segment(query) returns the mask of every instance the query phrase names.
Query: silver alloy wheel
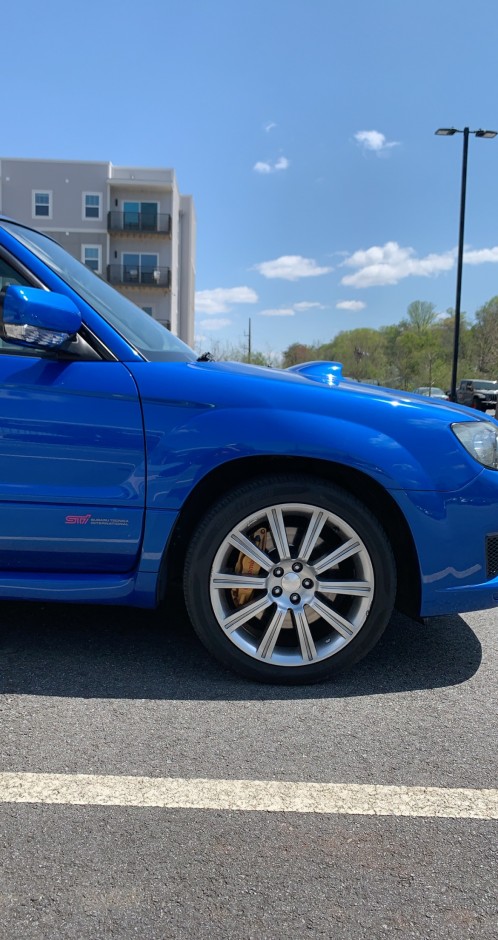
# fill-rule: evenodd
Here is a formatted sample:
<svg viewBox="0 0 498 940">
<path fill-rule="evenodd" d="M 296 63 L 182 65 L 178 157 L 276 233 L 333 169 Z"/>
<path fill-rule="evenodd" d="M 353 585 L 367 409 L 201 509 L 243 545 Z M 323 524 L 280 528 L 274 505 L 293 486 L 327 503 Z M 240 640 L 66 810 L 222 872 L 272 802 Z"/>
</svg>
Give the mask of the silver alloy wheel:
<svg viewBox="0 0 498 940">
<path fill-rule="evenodd" d="M 371 557 L 359 534 L 341 517 L 318 506 L 292 502 L 274 505 L 249 515 L 228 533 L 216 553 L 210 573 L 210 598 L 215 617 L 222 631 L 240 651 L 260 661 L 277 666 L 300 667 L 328 659 L 349 644 L 365 624 L 374 598 L 375 580 Z M 266 532 L 263 549 L 255 545 L 255 532 Z M 245 596 L 242 602 L 235 603 L 239 591 Z"/>
</svg>

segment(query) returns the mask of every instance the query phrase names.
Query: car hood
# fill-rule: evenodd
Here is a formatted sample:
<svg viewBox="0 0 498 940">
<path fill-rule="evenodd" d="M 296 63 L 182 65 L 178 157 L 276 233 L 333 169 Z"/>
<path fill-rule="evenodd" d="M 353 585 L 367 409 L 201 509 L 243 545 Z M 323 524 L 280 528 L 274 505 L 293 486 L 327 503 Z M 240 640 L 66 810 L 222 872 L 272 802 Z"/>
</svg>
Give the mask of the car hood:
<svg viewBox="0 0 498 940">
<path fill-rule="evenodd" d="M 171 404 L 173 400 L 191 401 L 201 407 L 248 408 L 292 411 L 296 415 L 301 412 L 334 417 L 382 429 L 402 423 L 417 425 L 442 421 L 448 426 L 452 420 L 482 420 L 482 416 L 466 407 L 440 399 L 432 399 L 406 392 L 380 386 L 364 384 L 342 377 L 342 364 L 334 362 L 311 362 L 284 370 L 233 362 L 201 361 L 160 363 L 156 362 L 126 363 L 136 378 L 142 397 Z"/>
</svg>

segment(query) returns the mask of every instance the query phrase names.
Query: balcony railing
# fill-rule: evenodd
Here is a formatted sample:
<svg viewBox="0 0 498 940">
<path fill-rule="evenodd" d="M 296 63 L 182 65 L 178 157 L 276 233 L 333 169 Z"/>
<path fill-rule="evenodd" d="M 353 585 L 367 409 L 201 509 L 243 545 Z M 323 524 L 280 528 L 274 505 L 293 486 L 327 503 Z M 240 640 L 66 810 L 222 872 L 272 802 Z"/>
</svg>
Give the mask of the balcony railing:
<svg viewBox="0 0 498 940">
<path fill-rule="evenodd" d="M 141 212 L 112 210 L 108 212 L 107 227 L 109 232 L 137 234 L 154 234 L 171 235 L 171 215 L 167 213 L 145 213 Z"/>
<path fill-rule="evenodd" d="M 145 286 L 149 288 L 169 288 L 171 284 L 171 271 L 169 267 L 154 267 L 135 265 L 116 265 L 112 264 L 107 266 L 107 279 L 109 283 L 131 287 L 136 287 Z"/>
</svg>

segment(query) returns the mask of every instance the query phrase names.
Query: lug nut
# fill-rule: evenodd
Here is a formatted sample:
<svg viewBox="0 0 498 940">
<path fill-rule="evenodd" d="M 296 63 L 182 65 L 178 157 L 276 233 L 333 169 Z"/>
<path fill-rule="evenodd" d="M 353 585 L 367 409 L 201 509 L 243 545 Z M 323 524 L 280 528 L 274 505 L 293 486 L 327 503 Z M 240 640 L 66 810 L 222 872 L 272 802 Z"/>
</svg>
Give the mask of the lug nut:
<svg viewBox="0 0 498 940">
<path fill-rule="evenodd" d="M 292 564 L 292 570 L 297 573 L 301 571 L 303 567 L 302 563 L 298 562 L 296 562 Z"/>
<path fill-rule="evenodd" d="M 272 595 L 276 597 L 280 597 L 282 594 L 282 588 L 278 586 L 277 586 L 272 589 Z"/>
<path fill-rule="evenodd" d="M 299 603 L 301 599 L 299 594 L 297 593 L 292 593 L 290 596 L 290 600 L 293 604 L 297 604 Z"/>
<path fill-rule="evenodd" d="M 307 578 L 303 579 L 302 584 L 304 588 L 309 589 L 313 587 L 313 582 L 310 578 Z"/>
<path fill-rule="evenodd" d="M 275 577 L 282 577 L 284 573 L 284 572 L 283 568 L 279 567 L 278 567 L 276 568 L 275 568 L 273 573 Z"/>
</svg>

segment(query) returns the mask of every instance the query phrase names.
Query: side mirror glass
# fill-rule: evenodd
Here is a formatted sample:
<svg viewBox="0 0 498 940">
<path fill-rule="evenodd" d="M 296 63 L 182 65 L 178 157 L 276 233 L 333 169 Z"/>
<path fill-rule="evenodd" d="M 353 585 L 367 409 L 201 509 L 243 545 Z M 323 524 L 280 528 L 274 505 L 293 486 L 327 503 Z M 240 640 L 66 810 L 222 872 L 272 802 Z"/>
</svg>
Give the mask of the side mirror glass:
<svg viewBox="0 0 498 940">
<path fill-rule="evenodd" d="M 9 285 L 0 296 L 0 336 L 7 342 L 44 349 L 62 346 L 77 333 L 81 326 L 81 314 L 71 299 L 63 295 L 37 288 Z"/>
</svg>

